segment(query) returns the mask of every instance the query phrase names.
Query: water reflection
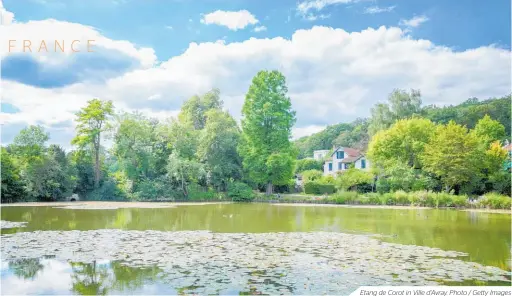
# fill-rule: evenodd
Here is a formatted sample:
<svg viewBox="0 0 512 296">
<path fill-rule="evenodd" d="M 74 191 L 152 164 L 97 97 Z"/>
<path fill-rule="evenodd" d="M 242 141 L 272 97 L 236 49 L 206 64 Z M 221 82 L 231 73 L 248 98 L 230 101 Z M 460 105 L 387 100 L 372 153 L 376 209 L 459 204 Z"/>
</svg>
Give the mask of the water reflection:
<svg viewBox="0 0 512 296">
<path fill-rule="evenodd" d="M 454 250 L 469 253 L 469 260 L 510 270 L 511 228 L 511 215 L 468 212 L 449 210 L 374 209 L 364 208 L 310 207 L 276 206 L 265 204 L 214 204 L 199 206 L 181 206 L 174 208 L 149 209 L 145 208 L 129 208 L 113 210 L 76 210 L 46 207 L 1 207 L 2 220 L 28 222 L 25 228 L 3 229 L 1 233 L 10 233 L 20 231 L 53 230 L 89 230 L 109 228 L 132 230 L 157 230 L 168 231 L 191 230 L 210 230 L 216 232 L 286 232 L 309 231 L 331 231 L 379 234 L 387 236 L 385 240 L 393 242 L 441 248 L 445 250 Z"/>
<path fill-rule="evenodd" d="M 2 281 L 1 290 L 2 294 L 67 294 L 72 293 L 78 295 L 95 295 L 145 293 L 154 294 L 175 294 L 178 292 L 165 286 L 160 277 L 161 271 L 158 267 L 138 268 L 126 266 L 120 262 L 96 261 L 91 263 L 73 262 L 64 262 L 53 259 L 40 259 L 33 258 L 29 259 L 14 260 L 9 262 L 2 262 Z"/>
</svg>

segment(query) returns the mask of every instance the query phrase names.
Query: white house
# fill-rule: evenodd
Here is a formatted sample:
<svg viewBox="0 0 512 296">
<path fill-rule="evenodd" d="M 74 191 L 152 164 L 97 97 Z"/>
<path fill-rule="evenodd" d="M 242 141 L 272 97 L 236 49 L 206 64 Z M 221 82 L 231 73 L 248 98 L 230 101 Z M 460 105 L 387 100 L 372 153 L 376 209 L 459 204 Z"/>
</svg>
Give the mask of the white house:
<svg viewBox="0 0 512 296">
<path fill-rule="evenodd" d="M 329 160 L 324 163 L 324 175 L 334 175 L 339 172 L 342 172 L 352 167 L 360 169 L 366 170 L 370 168 L 370 164 L 366 157 L 359 151 L 355 149 L 351 148 L 343 147 L 335 148 L 331 155 Z"/>
<path fill-rule="evenodd" d="M 318 160 L 323 160 L 327 154 L 328 154 L 330 150 L 315 150 L 313 153 L 313 159 Z"/>
</svg>

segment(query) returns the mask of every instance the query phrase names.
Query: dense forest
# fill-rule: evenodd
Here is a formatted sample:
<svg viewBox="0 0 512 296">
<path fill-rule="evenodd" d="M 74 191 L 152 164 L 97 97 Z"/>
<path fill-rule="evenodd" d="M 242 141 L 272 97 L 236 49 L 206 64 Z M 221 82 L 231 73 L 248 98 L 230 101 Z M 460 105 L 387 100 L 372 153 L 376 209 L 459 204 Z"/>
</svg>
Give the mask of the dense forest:
<svg viewBox="0 0 512 296">
<path fill-rule="evenodd" d="M 249 201 L 259 192 L 271 196 L 275 191 L 288 192 L 294 190 L 294 174 L 301 171 L 306 185 L 327 188 L 331 191 L 386 192 L 427 190 L 477 195 L 492 191 L 510 195 L 510 173 L 503 167 L 508 155 L 501 145 L 510 133 L 510 96 L 482 101 L 471 99 L 459 105 L 445 107 L 421 106 L 421 94 L 417 91 L 394 90 L 389 96 L 388 103 L 375 105 L 369 118 L 331 126 L 319 133 L 291 142 L 291 131 L 296 119 L 287 90 L 285 78 L 279 71 L 260 71 L 253 79 L 245 97 L 240 124 L 224 109 L 219 90 L 214 89 L 204 94 L 194 96 L 185 101 L 178 116 L 161 121 L 146 117 L 139 112 L 127 113 L 117 112 L 112 102 L 93 98 L 76 115 L 76 135 L 72 140 L 73 150 L 67 151 L 57 145 L 49 143 L 51 138 L 42 126 L 29 126 L 20 131 L 11 144 L 3 147 L 1 152 L 2 202 L 60 200 L 75 194 L 86 200 L 208 200 L 231 199 L 237 201 Z M 314 149 L 331 149 L 333 144 L 365 150 L 374 164 L 372 171 L 349 170 L 345 174 L 334 177 L 324 177 L 320 171 L 322 163 L 303 158 L 311 155 Z M 105 138 L 111 141 L 111 147 L 104 147 Z"/>
<path fill-rule="evenodd" d="M 61 146 L 49 144 L 50 136 L 42 126 L 29 126 L 23 129 L 7 147 L 2 147 L 2 202 L 29 201 L 50 201 L 62 199 L 76 192 L 82 199 L 97 200 L 203 200 L 227 197 L 237 200 L 252 199 L 254 188 L 265 190 L 268 195 L 272 194 L 274 186 L 287 185 L 292 179 L 296 152 L 290 141 L 292 127 L 295 121 L 295 113 L 291 108 L 284 76 L 279 71 L 260 71 L 254 78 L 245 98 L 240 127 L 230 114 L 224 110 L 219 90 L 214 89 L 201 96 L 194 96 L 185 101 L 177 118 L 160 121 L 146 117 L 139 113 L 116 113 L 112 102 L 93 99 L 76 114 L 76 135 L 72 140 L 73 150 L 66 152 Z M 101 144 L 106 137 L 114 144 L 108 149 Z"/>
<path fill-rule="evenodd" d="M 371 117 L 357 119 L 351 123 L 341 123 L 329 126 L 322 131 L 296 140 L 295 144 L 299 152 L 299 158 L 313 157 L 313 150 L 332 149 L 333 145 L 350 147 L 365 151 L 367 150 L 370 137 L 372 131 L 370 125 L 373 126 L 373 133 L 381 127 L 388 126 L 396 120 L 410 117 L 414 114 L 430 120 L 435 123 L 445 124 L 452 120 L 456 123 L 471 129 L 475 127 L 477 122 L 487 114 L 493 119 L 499 121 L 505 128 L 506 136 L 511 134 L 511 95 L 500 98 L 493 98 L 481 101 L 476 98 L 471 98 L 460 104 L 440 107 L 431 105 L 421 106 L 420 92 L 412 91 L 412 96 L 403 91 L 397 90 L 391 94 L 389 104 L 377 104 L 371 111 Z M 404 99 L 408 101 L 415 100 L 408 110 L 399 106 Z"/>
</svg>

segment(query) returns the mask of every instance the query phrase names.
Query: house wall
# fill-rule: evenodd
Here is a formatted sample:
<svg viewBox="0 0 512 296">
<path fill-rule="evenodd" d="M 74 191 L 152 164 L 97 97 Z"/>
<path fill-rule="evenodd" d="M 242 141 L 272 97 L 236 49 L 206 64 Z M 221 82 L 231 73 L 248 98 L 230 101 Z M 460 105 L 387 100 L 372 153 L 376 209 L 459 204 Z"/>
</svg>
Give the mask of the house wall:
<svg viewBox="0 0 512 296">
<path fill-rule="evenodd" d="M 345 171 L 345 163 L 342 163 L 342 159 L 337 159 L 336 157 L 336 153 L 334 152 L 331 156 L 330 160 L 325 162 L 324 165 L 323 169 L 324 175 L 334 175 L 339 171 Z M 355 168 L 361 169 L 361 165 L 363 158 L 366 162 L 366 166 L 365 170 L 370 168 L 370 163 L 366 157 L 362 157 L 352 164 Z M 329 171 L 329 163 L 332 163 L 332 171 Z M 341 148 L 336 151 L 344 151 L 343 147 L 341 147 Z M 349 156 L 345 153 L 344 158 L 348 157 Z M 339 166 L 341 162 L 341 169 L 339 169 Z"/>
<path fill-rule="evenodd" d="M 324 164 L 324 175 L 334 175 L 339 171 L 344 171 L 345 169 L 345 164 L 341 162 L 344 159 L 337 159 L 335 151 L 331 156 L 331 159 Z M 331 171 L 329 171 L 329 168 L 328 163 L 331 162 L 333 166 Z M 343 147 L 339 148 L 341 149 L 335 150 L 338 151 L 344 151 Z M 349 156 L 345 153 L 344 158 L 348 157 Z M 340 170 L 340 166 L 341 164 L 341 168 Z"/>
<path fill-rule="evenodd" d="M 370 164 L 369 160 L 365 157 L 363 157 L 359 159 L 355 162 L 354 167 L 360 169 L 362 169 L 362 160 L 365 160 L 366 164 L 365 162 L 365 170 L 369 169 L 370 168 Z"/>
</svg>

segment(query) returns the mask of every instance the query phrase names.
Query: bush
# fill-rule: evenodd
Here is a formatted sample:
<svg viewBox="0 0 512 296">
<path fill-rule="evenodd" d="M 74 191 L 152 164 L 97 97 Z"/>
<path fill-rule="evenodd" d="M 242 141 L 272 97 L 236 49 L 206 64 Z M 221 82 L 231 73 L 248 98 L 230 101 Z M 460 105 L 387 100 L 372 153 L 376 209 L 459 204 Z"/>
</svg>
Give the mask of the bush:
<svg viewBox="0 0 512 296">
<path fill-rule="evenodd" d="M 380 196 L 379 197 L 381 206 L 382 205 L 395 205 L 395 199 L 393 193 L 385 193 Z"/>
<path fill-rule="evenodd" d="M 409 205 L 410 203 L 409 198 L 409 194 L 404 191 L 400 190 L 394 193 L 395 204 L 400 205 Z"/>
<path fill-rule="evenodd" d="M 373 176 L 371 173 L 354 168 L 352 168 L 345 171 L 338 175 L 336 182 L 338 188 L 344 190 L 352 190 L 354 189 L 359 190 L 359 187 L 364 187 L 366 188 L 373 183 Z"/>
<path fill-rule="evenodd" d="M 227 193 L 228 197 L 232 198 L 233 201 L 238 202 L 249 202 L 253 200 L 254 198 L 254 194 L 251 188 L 247 184 L 240 182 L 234 182 L 229 184 L 228 185 L 228 189 Z"/>
<path fill-rule="evenodd" d="M 368 204 L 377 205 L 381 204 L 380 203 L 380 198 L 379 200 L 380 194 L 376 193 L 369 193 L 367 194 L 366 195 Z"/>
<path fill-rule="evenodd" d="M 323 175 L 322 171 L 318 170 L 306 170 L 306 171 L 301 172 L 302 180 L 304 184 L 312 181 L 317 181 L 321 179 Z"/>
<path fill-rule="evenodd" d="M 497 193 L 492 192 L 484 195 L 477 203 L 478 207 L 482 207 L 494 209 L 511 209 L 511 199 L 509 196 L 501 195 Z"/>
<path fill-rule="evenodd" d="M 213 200 L 222 199 L 222 195 L 211 188 L 205 188 L 197 184 L 194 184 L 194 183 L 187 186 L 187 194 L 188 192 L 187 198 L 190 200 L 199 200 L 197 201 Z"/>
<path fill-rule="evenodd" d="M 118 186 L 115 180 L 107 179 L 103 183 L 100 187 L 86 194 L 86 200 L 98 200 L 102 201 L 121 200 L 126 200 L 126 195 Z"/>
<path fill-rule="evenodd" d="M 296 161 L 296 168 L 294 172 L 299 173 L 310 170 L 315 170 L 322 171 L 323 169 L 324 162 L 322 161 L 311 159 L 305 158 L 307 159 L 301 159 Z"/>
<path fill-rule="evenodd" d="M 331 201 L 337 204 L 352 204 L 358 201 L 358 193 L 353 191 L 340 191 L 329 198 L 329 201 Z"/>
<path fill-rule="evenodd" d="M 304 184 L 304 190 L 306 194 L 331 194 L 335 192 L 335 186 L 331 184 L 323 184 L 316 182 L 309 182 Z"/>
<path fill-rule="evenodd" d="M 137 186 L 137 190 L 133 195 L 133 199 L 138 200 L 177 200 L 184 199 L 183 192 L 172 189 L 171 184 L 164 178 L 159 178 L 152 180 L 144 180 L 140 182 Z"/>
</svg>

